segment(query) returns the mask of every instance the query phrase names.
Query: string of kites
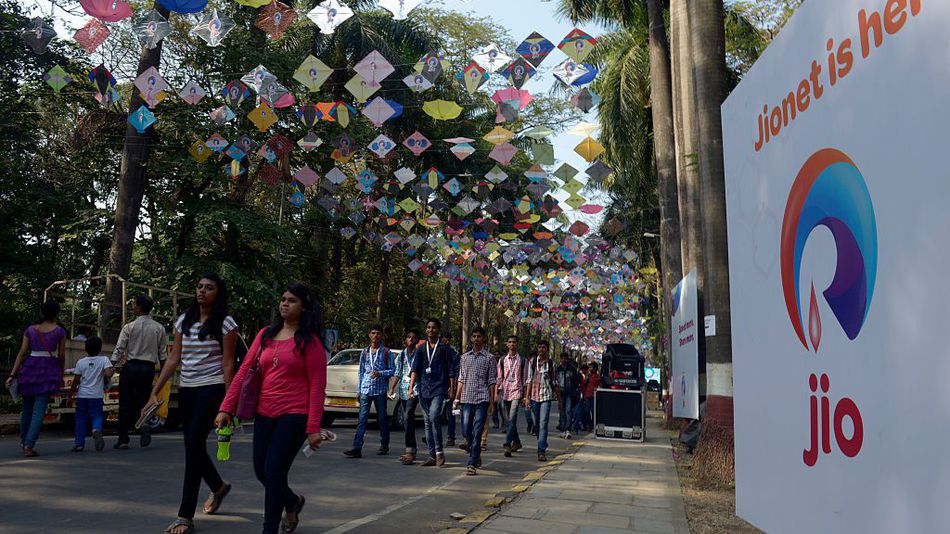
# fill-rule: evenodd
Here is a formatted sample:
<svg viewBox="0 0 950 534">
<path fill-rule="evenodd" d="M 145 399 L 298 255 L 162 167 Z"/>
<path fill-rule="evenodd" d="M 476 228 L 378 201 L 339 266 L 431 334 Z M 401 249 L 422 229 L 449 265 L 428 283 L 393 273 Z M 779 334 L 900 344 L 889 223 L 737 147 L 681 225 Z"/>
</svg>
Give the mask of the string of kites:
<svg viewBox="0 0 950 534">
<path fill-rule="evenodd" d="M 617 260 L 633 260 L 635 253 L 597 243 L 580 253 L 580 244 L 567 236 L 559 246 L 550 232 L 536 232 L 531 255 L 520 249 L 516 231 L 498 235 L 515 246 L 502 252 L 497 242 L 482 250 L 492 260 L 500 258 L 523 274 L 518 264 L 547 261 L 555 250 L 558 262 L 595 265 L 583 272 L 584 292 L 594 289 L 595 300 L 585 295 L 578 303 L 589 310 L 596 302 L 603 313 L 607 303 L 619 307 L 624 301 L 620 290 L 610 299 L 603 295 L 609 285 L 617 286 Z M 497 104 L 496 123 L 513 122 L 534 98 L 524 87 L 556 45 L 535 31 L 517 47 L 513 58 L 492 43 L 473 57 L 470 63 L 453 77 L 472 94 L 497 73 L 512 86 L 495 92 L 491 99 Z M 363 110 L 343 101 L 300 104 L 294 114 L 309 129 L 321 121 L 335 122 L 344 128 L 360 113 L 377 127 L 401 115 L 404 107 L 394 100 L 373 96 L 396 68 L 376 50 L 354 66 L 355 75 L 344 85 Z M 293 107 L 296 97 L 262 65 L 220 89 L 225 104 L 211 111 L 211 119 L 220 126 L 236 118 L 235 110 L 255 91 L 259 103 L 246 117 L 263 133 L 279 121 L 276 110 Z M 553 288 L 580 291 L 577 269 L 564 278 L 559 270 L 534 273 L 535 284 L 547 277 L 552 286 L 494 288 L 502 301 L 526 304 L 516 318 L 567 333 L 579 331 L 566 317 L 545 313 L 533 318 L 527 312 L 532 306 L 573 311 L 574 299 L 548 300 L 543 291 Z M 597 68 L 584 63 L 598 41 L 581 29 L 573 29 L 556 46 L 568 56 L 553 72 L 567 86 L 582 87 L 571 96 L 571 104 L 586 113 L 599 103 L 599 97 L 585 86 L 597 76 Z M 231 157 L 233 172 L 240 172 L 239 161 L 254 150 L 269 163 L 293 150 L 293 142 L 278 133 L 261 146 L 245 134 L 231 144 L 218 133 L 203 141 L 196 141 L 188 151 L 201 163 L 216 152 Z M 133 16 L 126 0 L 79 0 L 82 7 L 92 17 L 72 38 L 90 55 L 108 38 L 110 30 L 103 22 L 117 22 Z M 169 85 L 154 67 L 142 72 L 133 82 L 145 104 L 129 114 L 129 122 L 141 134 L 158 120 L 150 109 L 168 97 Z M 260 9 L 255 25 L 273 39 L 279 39 L 297 18 L 297 12 L 276 0 L 235 0 L 240 4 Z M 444 223 L 437 215 L 415 218 L 411 214 L 422 207 L 410 197 L 399 202 L 384 197 L 374 200 L 366 196 L 363 208 L 375 208 L 408 231 L 417 223 L 433 228 Z M 451 68 L 448 60 L 432 52 L 419 59 L 412 73 L 402 80 L 408 88 L 420 94 L 426 91 Z M 213 47 L 221 45 L 236 23 L 215 8 L 202 14 L 190 31 Z M 325 34 L 331 34 L 356 14 L 339 0 L 325 0 L 305 15 Z M 321 177 L 305 165 L 293 175 L 300 187 L 289 198 L 297 207 L 305 204 L 303 189 L 319 182 L 328 193 L 334 193 L 347 177 L 337 166 Z M 132 25 L 141 46 L 152 49 L 172 32 L 168 20 L 153 8 Z M 536 164 L 525 174 L 530 183 L 526 191 L 538 199 L 550 190 L 542 164 L 553 164 L 553 150 L 539 142 L 532 151 Z M 317 92 L 334 70 L 310 54 L 292 76 L 310 92 Z M 587 214 L 598 213 L 603 207 L 589 204 L 578 193 L 583 186 L 573 178 L 578 171 L 566 163 L 554 173 L 570 196 L 564 203 Z M 515 134 L 499 125 L 482 138 L 494 146 L 487 156 L 501 165 L 508 165 L 519 150 L 509 142 Z M 24 41 L 35 53 L 42 54 L 57 34 L 49 22 L 37 16 L 20 32 Z M 99 102 L 105 107 L 119 101 L 115 78 L 103 64 L 88 73 Z M 588 133 L 574 151 L 593 164 L 586 172 L 594 181 L 601 181 L 613 171 L 596 159 L 605 149 Z M 501 198 L 487 205 L 485 211 L 496 215 L 509 209 L 522 214 L 514 228 L 522 233 L 540 219 L 525 217 L 536 204 L 527 196 L 513 203 Z M 430 168 L 415 188 L 422 199 L 441 187 L 454 197 L 462 193 L 462 183 Z M 411 258 L 428 239 L 412 233 L 407 239 L 392 231 L 385 236 L 369 235 L 389 250 L 399 243 Z M 455 120 L 464 109 L 456 103 L 439 99 L 424 102 L 423 111 L 435 120 Z M 333 144 L 332 158 L 342 165 L 350 161 L 360 146 L 345 132 Z M 472 190 L 483 199 L 494 186 L 517 188 L 504 180 L 508 177 L 497 165 Z M 172 13 L 201 13 L 208 0 L 156 0 Z M 397 20 L 403 19 L 423 0 L 379 0 L 378 6 L 390 11 Z M 446 139 L 454 156 L 463 161 L 476 151 L 469 137 Z M 384 192 L 394 193 L 416 178 L 415 172 L 403 167 L 384 186 Z M 433 143 L 417 130 L 401 144 L 417 156 L 431 148 Z M 382 133 L 366 147 L 379 158 L 386 158 L 398 145 Z M 43 78 L 57 93 L 73 80 L 60 66 L 53 67 Z M 586 335 L 632 333 L 599 319 L 581 329 Z M 194 80 L 187 82 L 178 96 L 192 106 L 208 95 Z M 548 195 L 540 204 L 552 231 L 562 226 L 554 218 L 562 211 Z M 356 178 L 358 190 L 368 195 L 380 179 L 365 167 Z M 452 208 L 455 215 L 465 216 L 483 205 L 468 194 Z M 312 130 L 296 143 L 306 153 L 324 143 Z M 275 167 L 264 164 L 259 173 L 266 184 L 275 185 L 282 178 Z M 480 218 L 473 239 L 488 239 L 494 220 Z M 447 265 L 442 274 L 459 282 L 467 277 L 442 253 Z M 445 228 L 448 235 L 460 236 L 468 225 L 451 216 Z M 328 194 L 317 203 L 330 213 L 343 208 L 340 201 Z M 603 234 L 619 233 L 625 225 L 615 218 L 601 225 Z M 539 141 L 554 133 L 549 128 L 537 127 L 524 134 Z M 587 224 L 576 220 L 567 230 L 579 238 L 589 231 Z M 433 248 L 457 249 L 459 243 L 438 237 Z M 490 277 L 467 275 L 468 282 L 479 290 Z M 409 268 L 433 274 L 430 267 L 416 257 Z M 635 281 L 628 266 L 621 263 L 621 280 Z M 358 225 L 366 216 L 354 211 L 349 218 Z M 450 207 L 438 200 L 428 203 L 431 209 Z M 340 229 L 345 238 L 357 232 L 349 226 Z M 626 309 L 636 309 L 639 299 L 628 299 Z M 393 220 L 397 206 L 407 215 Z M 473 267 L 485 269 L 489 264 L 475 261 Z"/>
</svg>

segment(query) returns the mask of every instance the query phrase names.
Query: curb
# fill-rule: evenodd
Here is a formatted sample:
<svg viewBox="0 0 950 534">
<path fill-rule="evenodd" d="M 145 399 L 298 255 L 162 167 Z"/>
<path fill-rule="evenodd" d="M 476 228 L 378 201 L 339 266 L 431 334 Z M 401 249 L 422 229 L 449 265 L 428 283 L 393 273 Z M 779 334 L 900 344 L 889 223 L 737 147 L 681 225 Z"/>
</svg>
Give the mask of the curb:
<svg viewBox="0 0 950 534">
<path fill-rule="evenodd" d="M 489 519 L 500 512 L 505 505 L 511 503 L 520 495 L 528 490 L 539 481 L 543 479 L 545 475 L 570 459 L 588 442 L 584 440 L 570 442 L 566 451 L 538 468 L 527 473 L 520 482 L 512 486 L 510 490 L 504 490 L 496 493 L 483 504 L 486 510 L 473 513 L 458 521 L 458 526 L 445 529 L 438 534 L 467 534 L 476 530 Z"/>
</svg>

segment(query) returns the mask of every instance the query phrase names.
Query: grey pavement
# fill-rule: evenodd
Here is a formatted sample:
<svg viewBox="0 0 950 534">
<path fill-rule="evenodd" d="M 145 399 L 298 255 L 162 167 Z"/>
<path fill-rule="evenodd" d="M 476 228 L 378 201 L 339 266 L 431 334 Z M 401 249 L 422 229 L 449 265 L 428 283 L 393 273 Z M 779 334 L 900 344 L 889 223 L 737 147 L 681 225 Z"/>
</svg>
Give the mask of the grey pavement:
<svg viewBox="0 0 950 534">
<path fill-rule="evenodd" d="M 472 517 L 486 510 L 485 501 L 519 483 L 528 472 L 538 469 L 535 437 L 521 434 L 525 447 L 510 459 L 502 457 L 503 434 L 492 428 L 488 451 L 483 454 L 484 466 L 475 477 L 464 476 L 466 453 L 456 448 L 448 451 L 446 468 L 402 466 L 397 459 L 403 450 L 403 432 L 392 432 L 390 456 L 375 456 L 379 432 L 371 425 L 361 459 L 345 459 L 341 453 L 350 447 L 355 424 L 350 419 L 333 426 L 340 440 L 326 444 L 309 459 L 299 454 L 291 471 L 291 488 L 308 498 L 298 532 L 398 534 L 436 532 L 459 524 L 449 517 L 454 511 Z M 134 435 L 130 451 L 113 451 L 114 436 L 107 436 L 107 450 L 96 454 L 89 439 L 84 453 L 71 453 L 72 437 L 65 431 L 45 431 L 36 448 L 43 456 L 30 460 L 20 457 L 17 436 L 0 436 L 0 534 L 46 531 L 67 532 L 73 534 L 114 533 L 159 534 L 176 515 L 179 503 L 184 459 L 180 433 L 157 434 L 149 448 L 139 449 Z M 209 489 L 203 486 L 196 518 L 197 533 L 259 533 L 264 490 L 254 477 L 251 461 L 251 436 L 244 433 L 231 442 L 231 461 L 217 464 L 223 477 L 234 486 L 218 514 L 206 517 L 200 509 Z M 569 443 L 553 435 L 550 441 L 550 456 L 564 452 Z M 212 438 L 207 445 L 213 456 L 216 445 Z"/>
<path fill-rule="evenodd" d="M 529 489 L 476 530 L 477 534 L 519 533 L 532 534 L 610 534 L 618 533 L 689 534 L 687 519 L 671 447 L 665 431 L 661 430 L 657 419 L 648 418 L 647 440 L 643 444 L 601 440 L 588 436 L 577 452 L 562 464 L 555 467 Z"/>
</svg>

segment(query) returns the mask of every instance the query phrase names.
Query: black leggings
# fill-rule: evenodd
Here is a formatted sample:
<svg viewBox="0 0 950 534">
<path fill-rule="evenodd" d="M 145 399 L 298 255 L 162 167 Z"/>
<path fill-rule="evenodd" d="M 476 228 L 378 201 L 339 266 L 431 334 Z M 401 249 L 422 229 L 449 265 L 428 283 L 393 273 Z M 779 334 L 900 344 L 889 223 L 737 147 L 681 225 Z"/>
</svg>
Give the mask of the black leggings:
<svg viewBox="0 0 950 534">
<path fill-rule="evenodd" d="M 300 498 L 289 488 L 288 481 L 289 471 L 306 438 L 307 414 L 287 414 L 272 418 L 256 415 L 254 429 L 253 458 L 255 475 L 265 488 L 263 534 L 278 534 L 282 512 L 294 510 Z"/>
<path fill-rule="evenodd" d="M 223 384 L 193 387 L 180 387 L 178 397 L 179 409 L 182 417 L 185 451 L 185 471 L 179 517 L 190 519 L 194 517 L 201 485 L 202 478 L 213 492 L 217 492 L 222 489 L 223 481 L 207 451 L 207 440 L 225 393 L 225 388 Z"/>
</svg>

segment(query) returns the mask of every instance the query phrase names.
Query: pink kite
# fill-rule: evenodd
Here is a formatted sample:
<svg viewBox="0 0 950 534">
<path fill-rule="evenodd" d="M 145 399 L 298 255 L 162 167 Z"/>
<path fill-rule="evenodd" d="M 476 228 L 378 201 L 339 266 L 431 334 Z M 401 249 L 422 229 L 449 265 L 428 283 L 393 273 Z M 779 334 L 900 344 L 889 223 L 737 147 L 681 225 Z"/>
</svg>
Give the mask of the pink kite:
<svg viewBox="0 0 950 534">
<path fill-rule="evenodd" d="M 101 20 L 108 22 L 116 22 L 132 16 L 132 12 L 131 8 L 125 0 L 79 0 L 79 3 L 86 13 Z"/>
</svg>

